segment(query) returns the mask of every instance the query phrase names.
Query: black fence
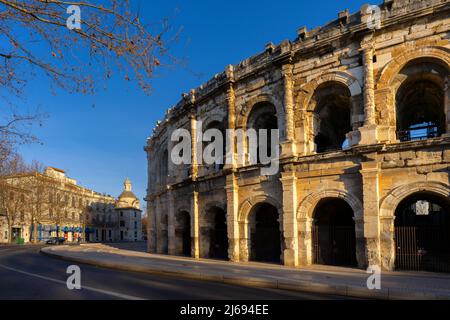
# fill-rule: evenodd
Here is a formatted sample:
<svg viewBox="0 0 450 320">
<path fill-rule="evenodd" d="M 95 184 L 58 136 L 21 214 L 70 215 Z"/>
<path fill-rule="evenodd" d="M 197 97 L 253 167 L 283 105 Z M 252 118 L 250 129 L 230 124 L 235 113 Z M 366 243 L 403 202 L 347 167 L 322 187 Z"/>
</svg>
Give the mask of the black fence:
<svg viewBox="0 0 450 320">
<path fill-rule="evenodd" d="M 312 230 L 313 248 L 313 260 L 314 264 L 332 265 L 339 266 L 356 266 L 356 239 L 354 226 L 339 226 L 319 225 L 315 225 Z"/>
<path fill-rule="evenodd" d="M 409 130 L 401 131 L 398 132 L 398 139 L 403 142 L 409 141 L 420 140 L 424 140 L 439 137 L 440 135 L 439 128 L 435 125 L 423 125 L 421 126 L 416 126 L 413 128 Z"/>
<path fill-rule="evenodd" d="M 450 235 L 447 229 L 437 226 L 428 226 L 408 227 L 395 227 L 396 258 L 396 270 L 419 271 L 444 272 L 450 272 Z"/>
</svg>

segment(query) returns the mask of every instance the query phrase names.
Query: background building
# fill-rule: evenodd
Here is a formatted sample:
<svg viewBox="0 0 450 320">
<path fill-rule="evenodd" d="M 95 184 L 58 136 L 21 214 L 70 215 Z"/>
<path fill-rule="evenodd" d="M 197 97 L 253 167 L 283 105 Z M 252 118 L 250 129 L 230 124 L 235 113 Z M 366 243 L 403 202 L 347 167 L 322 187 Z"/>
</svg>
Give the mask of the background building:
<svg viewBox="0 0 450 320">
<path fill-rule="evenodd" d="M 119 223 L 118 230 L 118 239 L 121 241 L 135 241 L 142 240 L 142 212 L 140 209 L 140 203 L 138 199 L 132 191 L 132 186 L 130 180 L 126 179 L 124 183 L 124 190 L 119 197 L 116 203 L 115 211 L 118 218 Z"/>
<path fill-rule="evenodd" d="M 449 181 L 450 145 L 450 90 L 449 81 L 450 59 L 450 2 L 437 0 L 386 0 L 380 7 L 380 17 L 373 16 L 377 11 L 365 6 L 358 13 L 340 12 L 336 20 L 313 30 L 299 28 L 297 39 L 276 45 L 269 43 L 264 51 L 218 74 L 207 83 L 183 96 L 182 100 L 167 112 L 166 118 L 158 124 L 146 145 L 148 160 L 148 251 L 205 258 L 227 258 L 232 261 L 270 261 L 292 266 L 319 264 L 366 267 L 375 264 L 387 270 L 415 270 L 450 271 L 450 186 Z M 231 141 L 232 163 L 223 167 L 197 163 L 199 146 L 192 137 L 192 164 L 176 166 L 169 158 L 174 144 L 170 138 L 174 129 L 185 128 L 194 138 L 200 121 L 205 129 L 279 129 L 281 138 L 280 172 L 275 176 L 261 176 L 261 166 L 236 162 L 237 151 L 249 158 L 249 146 Z"/>
<path fill-rule="evenodd" d="M 67 177 L 64 171 L 53 167 L 49 167 L 42 173 L 37 172 L 10 176 L 3 179 L 0 188 L 0 205 L 3 210 L 0 214 L 0 232 L 1 236 L 0 243 L 15 242 L 22 238 L 24 242 L 29 242 L 34 240 L 38 242 L 45 241 L 52 237 L 63 237 L 69 242 L 89 241 L 94 242 L 109 242 L 121 240 L 120 223 L 119 214 L 116 209 L 116 204 L 123 203 L 122 199 L 117 200 L 111 196 L 99 193 L 77 185 L 76 180 Z M 139 201 L 135 198 L 133 215 L 139 216 L 140 221 Z M 126 237 L 123 241 L 138 241 L 142 238 Z M 131 191 L 131 182 L 127 179 L 126 185 Z M 140 222 L 136 224 L 136 228 L 141 228 Z M 131 212 L 131 208 L 127 208 L 126 212 Z M 11 232 L 11 238 L 7 235 Z"/>
</svg>

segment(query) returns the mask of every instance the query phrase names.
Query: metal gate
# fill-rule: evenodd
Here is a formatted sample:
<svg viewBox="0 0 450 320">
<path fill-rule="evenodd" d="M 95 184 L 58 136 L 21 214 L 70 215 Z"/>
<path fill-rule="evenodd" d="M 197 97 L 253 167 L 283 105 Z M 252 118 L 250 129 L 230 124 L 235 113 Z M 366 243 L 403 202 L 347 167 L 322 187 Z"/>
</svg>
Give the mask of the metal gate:
<svg viewBox="0 0 450 320">
<path fill-rule="evenodd" d="M 315 225 L 312 230 L 313 248 L 313 257 L 314 264 L 318 264 L 342 266 L 356 266 L 356 245 L 355 228 L 351 226 L 339 226 Z"/>
<path fill-rule="evenodd" d="M 444 228 L 437 226 L 427 226 L 409 227 L 395 227 L 396 258 L 396 270 L 444 272 L 450 272 L 450 234 Z"/>
</svg>

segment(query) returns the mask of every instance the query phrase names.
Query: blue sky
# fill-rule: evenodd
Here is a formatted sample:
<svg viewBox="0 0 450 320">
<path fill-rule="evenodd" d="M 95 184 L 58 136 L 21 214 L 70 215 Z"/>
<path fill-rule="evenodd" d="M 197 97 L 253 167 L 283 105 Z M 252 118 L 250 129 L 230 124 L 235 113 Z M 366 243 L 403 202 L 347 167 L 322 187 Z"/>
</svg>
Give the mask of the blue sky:
<svg viewBox="0 0 450 320">
<path fill-rule="evenodd" d="M 95 97 L 59 92 L 53 96 L 45 79 L 37 78 L 24 92 L 25 99 L 20 102 L 23 108 L 33 108 L 37 106 L 50 115 L 42 127 L 34 131 L 43 143 L 21 146 L 20 151 L 28 162 L 35 159 L 45 164 L 63 169 L 83 186 L 116 196 L 121 192 L 123 180 L 128 177 L 132 180 L 135 192 L 141 200 L 145 195 L 147 179 L 146 156 L 143 147 L 156 121 L 162 118 L 166 109 L 177 102 L 183 93 L 204 83 L 215 74 L 224 70 L 226 65 L 238 63 L 246 58 L 262 51 L 268 42 L 278 43 L 285 39 L 295 40 L 297 29 L 304 25 L 311 29 L 336 18 L 338 11 L 348 8 L 355 13 L 366 1 L 344 1 L 328 0 L 306 1 L 234 1 L 141 1 L 141 19 L 149 22 L 159 20 L 164 17 L 170 17 L 174 29 L 183 28 L 179 43 L 173 46 L 172 55 L 185 59 L 188 67 L 174 66 L 160 71 L 152 83 L 154 92 L 148 96 L 132 85 L 117 77 L 105 84 L 105 90 L 99 90 Z"/>
</svg>

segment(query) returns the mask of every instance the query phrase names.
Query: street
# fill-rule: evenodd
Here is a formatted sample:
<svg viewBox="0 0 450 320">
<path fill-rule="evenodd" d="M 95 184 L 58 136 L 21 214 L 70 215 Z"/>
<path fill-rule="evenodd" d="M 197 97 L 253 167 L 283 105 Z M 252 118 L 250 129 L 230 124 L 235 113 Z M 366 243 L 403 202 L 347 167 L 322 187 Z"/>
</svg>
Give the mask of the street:
<svg viewBox="0 0 450 320">
<path fill-rule="evenodd" d="M 81 271 L 81 290 L 67 290 L 66 281 L 69 276 L 66 272 L 69 262 L 45 256 L 39 253 L 41 246 L 0 246 L 0 299 L 10 299 L 91 300 L 130 299 L 168 300 L 208 300 L 212 299 L 223 300 L 266 300 L 270 299 L 279 300 L 344 299 L 339 297 L 320 294 L 302 293 L 271 289 L 251 288 L 209 282 L 188 280 L 130 272 L 117 271 L 79 264 Z M 123 247 L 127 245 L 118 245 Z"/>
</svg>

